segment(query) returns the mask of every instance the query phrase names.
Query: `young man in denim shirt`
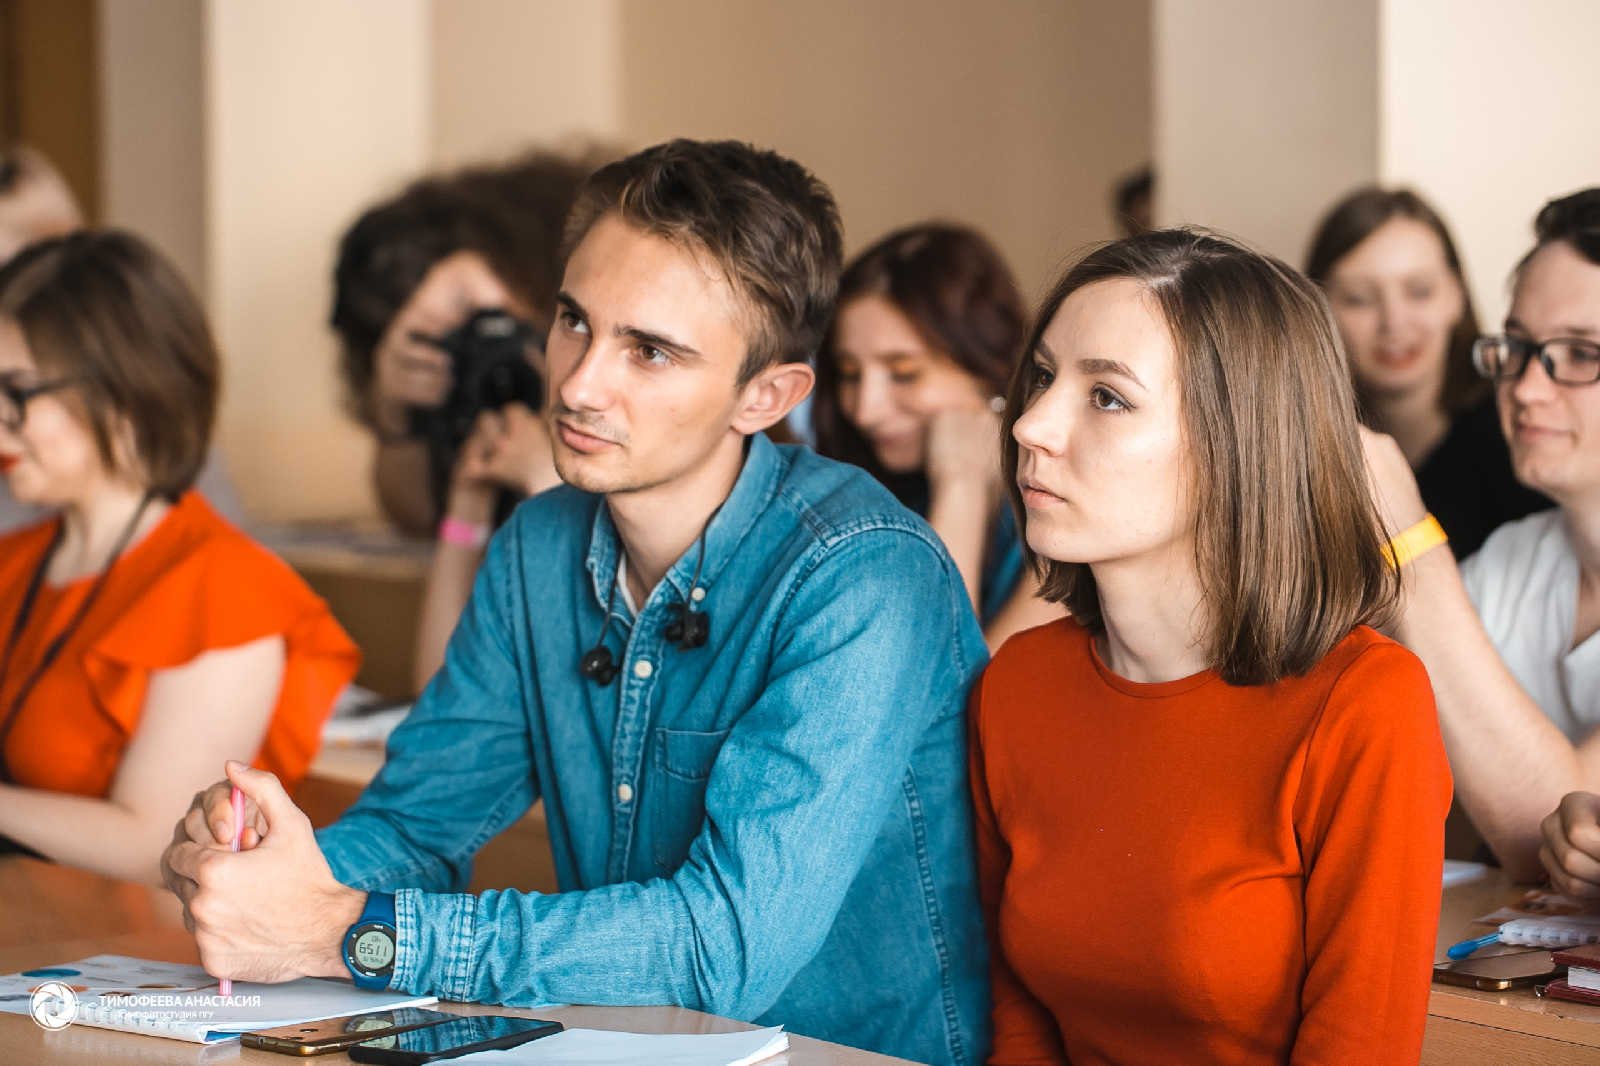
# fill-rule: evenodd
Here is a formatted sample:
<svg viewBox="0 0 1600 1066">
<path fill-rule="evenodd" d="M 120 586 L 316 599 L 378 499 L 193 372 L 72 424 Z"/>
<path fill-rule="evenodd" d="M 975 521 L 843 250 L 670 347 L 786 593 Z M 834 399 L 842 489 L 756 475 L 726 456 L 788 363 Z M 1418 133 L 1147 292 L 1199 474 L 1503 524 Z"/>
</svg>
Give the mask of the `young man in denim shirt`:
<svg viewBox="0 0 1600 1066">
<path fill-rule="evenodd" d="M 986 652 L 959 574 L 934 534 L 864 473 L 764 437 L 812 388 L 811 357 L 827 325 L 842 253 L 836 209 L 824 186 L 791 161 L 738 144 L 678 141 L 646 150 L 593 176 L 569 220 L 570 258 L 548 347 L 552 435 L 563 486 L 525 502 L 494 540 L 441 671 L 390 741 L 386 766 L 348 813 L 317 835 L 270 775 L 230 763 L 228 778 L 250 797 L 242 854 L 232 855 L 228 781 L 199 796 L 163 861 L 168 881 L 185 901 L 204 964 L 216 975 L 258 981 L 344 975 L 358 929 L 378 929 L 362 984 L 492 1003 L 676 1004 L 931 1063 L 978 1063 L 987 1048 L 986 950 L 974 880 L 963 705 Z M 562 895 L 464 892 L 476 850 L 543 798 Z"/>
</svg>

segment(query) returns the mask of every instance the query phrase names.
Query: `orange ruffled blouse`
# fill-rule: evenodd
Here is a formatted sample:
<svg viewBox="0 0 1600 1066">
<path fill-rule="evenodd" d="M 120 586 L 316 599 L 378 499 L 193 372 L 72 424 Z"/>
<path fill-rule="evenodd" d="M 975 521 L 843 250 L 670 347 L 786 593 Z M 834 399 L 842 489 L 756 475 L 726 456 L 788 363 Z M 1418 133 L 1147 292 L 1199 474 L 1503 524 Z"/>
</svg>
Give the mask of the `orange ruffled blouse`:
<svg viewBox="0 0 1600 1066">
<path fill-rule="evenodd" d="M 304 776 L 319 747 L 321 729 L 339 692 L 360 669 L 360 652 L 305 582 L 286 564 L 218 515 L 199 493 L 190 490 L 169 511 L 159 524 L 117 560 L 96 603 L 15 715 L 2 752 L 12 781 L 22 786 L 99 798 L 108 792 L 123 753 L 139 724 L 151 673 L 185 665 L 203 653 L 235 647 L 275 634 L 286 639 L 286 666 L 279 698 L 253 765 L 274 772 L 291 791 Z M 0 686 L 0 724 L 13 712 L 16 695 L 49 644 L 64 630 L 96 579 L 92 576 L 58 587 L 45 582 Z M 0 537 L 0 643 L 10 636 L 30 580 L 55 535 L 57 519 Z"/>
</svg>

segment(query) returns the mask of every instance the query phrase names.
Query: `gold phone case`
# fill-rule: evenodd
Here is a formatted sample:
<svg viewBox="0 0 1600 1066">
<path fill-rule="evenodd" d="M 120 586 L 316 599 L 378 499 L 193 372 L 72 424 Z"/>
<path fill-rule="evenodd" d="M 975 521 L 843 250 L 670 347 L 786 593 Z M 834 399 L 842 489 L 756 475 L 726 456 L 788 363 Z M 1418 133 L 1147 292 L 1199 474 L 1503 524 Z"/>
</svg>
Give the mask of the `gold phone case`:
<svg viewBox="0 0 1600 1066">
<path fill-rule="evenodd" d="M 1565 967 L 1552 962 L 1548 949 L 1511 950 L 1500 954 L 1478 956 L 1436 964 L 1433 973 L 1433 979 L 1438 982 L 1490 991 L 1500 991 L 1531 986 L 1558 977 L 1565 971 Z"/>
<path fill-rule="evenodd" d="M 418 1008 L 402 1008 L 397 1010 L 341 1017 L 240 1034 L 241 1045 L 283 1054 L 310 1056 L 344 1051 L 358 1043 L 453 1020 L 457 1015 Z"/>
</svg>

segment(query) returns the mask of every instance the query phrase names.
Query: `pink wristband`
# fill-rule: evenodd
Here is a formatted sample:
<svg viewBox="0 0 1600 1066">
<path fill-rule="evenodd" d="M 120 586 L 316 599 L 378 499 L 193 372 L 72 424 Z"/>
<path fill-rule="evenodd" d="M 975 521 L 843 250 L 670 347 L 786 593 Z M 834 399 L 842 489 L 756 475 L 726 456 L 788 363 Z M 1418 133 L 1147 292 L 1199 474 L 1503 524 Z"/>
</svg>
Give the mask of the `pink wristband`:
<svg viewBox="0 0 1600 1066">
<path fill-rule="evenodd" d="M 463 547 L 481 550 L 487 545 L 491 531 L 489 526 L 473 524 L 447 515 L 441 522 L 438 531 L 438 536 L 441 541 Z"/>
</svg>

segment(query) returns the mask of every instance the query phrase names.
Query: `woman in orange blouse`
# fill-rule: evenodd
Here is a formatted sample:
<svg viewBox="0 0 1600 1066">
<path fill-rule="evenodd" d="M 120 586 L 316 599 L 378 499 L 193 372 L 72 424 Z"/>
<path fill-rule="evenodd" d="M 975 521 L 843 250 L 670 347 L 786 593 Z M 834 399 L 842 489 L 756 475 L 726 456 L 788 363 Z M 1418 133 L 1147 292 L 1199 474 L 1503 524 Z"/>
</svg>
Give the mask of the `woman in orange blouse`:
<svg viewBox="0 0 1600 1066">
<path fill-rule="evenodd" d="M 333 699 L 359 668 L 359 654 L 320 601 L 289 568 L 213 512 L 191 486 L 205 456 L 218 390 L 218 362 L 201 310 L 174 270 L 137 237 L 101 230 L 35 244 L 0 271 L 0 469 L 18 500 L 59 509 L 59 516 L 0 539 L 0 844 L 114 876 L 158 882 L 158 857 L 190 800 L 228 758 L 254 761 L 294 786 L 307 770 Z"/>
<path fill-rule="evenodd" d="M 1011 638 L 974 691 L 972 760 L 983 893 L 993 954 L 995 1063 L 1411 1063 L 1419 1059 L 1440 893 L 1444 819 L 1452 791 L 1427 675 L 1412 654 L 1368 627 L 1392 605 L 1399 581 L 1382 554 L 1382 527 L 1367 487 L 1350 385 L 1329 311 L 1314 287 L 1281 263 L 1205 234 L 1165 230 L 1095 250 L 1067 273 L 1045 302 L 1008 400 L 1004 462 L 1045 596 L 1069 607 L 1073 617 Z"/>
</svg>

